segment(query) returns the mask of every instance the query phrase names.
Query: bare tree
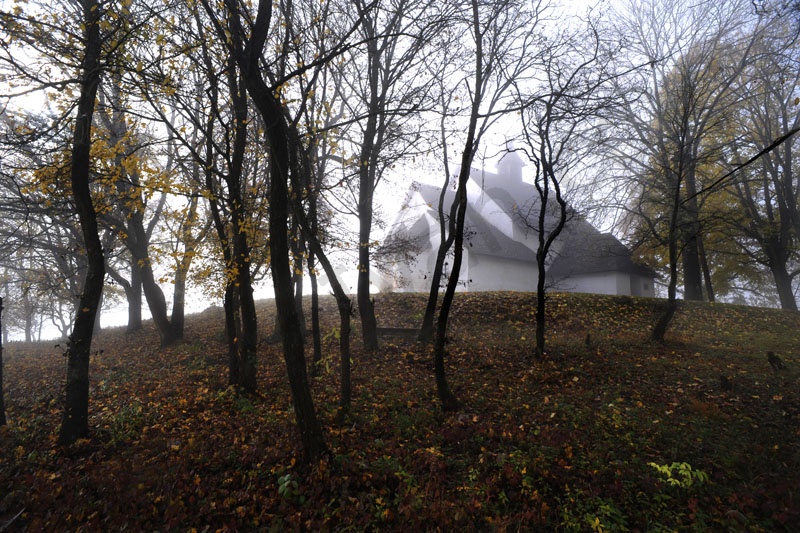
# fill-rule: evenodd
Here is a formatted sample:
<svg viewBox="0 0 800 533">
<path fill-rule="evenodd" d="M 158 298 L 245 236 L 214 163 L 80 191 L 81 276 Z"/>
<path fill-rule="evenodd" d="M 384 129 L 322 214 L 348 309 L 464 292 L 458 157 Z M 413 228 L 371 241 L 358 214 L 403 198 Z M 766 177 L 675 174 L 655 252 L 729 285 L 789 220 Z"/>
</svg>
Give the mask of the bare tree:
<svg viewBox="0 0 800 533">
<path fill-rule="evenodd" d="M 704 162 L 718 155 L 721 148 L 706 142 L 723 126 L 739 73 L 749 59 L 756 32 L 741 33 L 742 28 L 753 22 L 745 0 L 735 2 L 687 4 L 676 0 L 631 0 L 617 15 L 617 31 L 625 38 L 626 50 L 617 56 L 621 59 L 620 71 L 628 74 L 619 78 L 619 97 L 625 104 L 620 115 L 612 120 L 624 129 L 606 145 L 618 150 L 614 156 L 621 172 L 630 180 L 634 201 L 628 207 L 638 218 L 644 231 L 667 251 L 669 276 L 667 307 L 653 328 L 652 338 L 661 342 L 677 306 L 677 286 L 680 260 L 684 282 L 684 299 L 703 299 L 703 269 L 701 253 L 703 233 L 701 212 L 703 188 L 699 172 Z"/>
<path fill-rule="evenodd" d="M 82 0 L 81 26 L 84 30 L 79 89 L 74 130 L 71 165 L 72 193 L 79 218 L 88 262 L 88 268 L 81 297 L 67 351 L 66 401 L 59 439 L 60 444 L 69 445 L 88 434 L 89 369 L 89 360 L 95 320 L 103 290 L 105 261 L 98 231 L 97 220 L 89 187 L 91 160 L 92 121 L 102 70 L 101 66 L 104 38 L 101 32 L 101 23 L 107 15 L 105 7 L 95 0 Z"/>
<path fill-rule="evenodd" d="M 446 336 L 449 316 L 463 261 L 464 229 L 467 206 L 466 189 L 473 161 L 483 137 L 498 118 L 516 109 L 512 100 L 514 84 L 524 84 L 531 76 L 531 71 L 536 60 L 538 37 L 535 29 L 544 9 L 538 2 L 529 8 L 527 3 L 509 0 L 486 4 L 472 0 L 462 5 L 456 19 L 467 28 L 473 40 L 469 45 L 473 51 L 470 60 L 469 75 L 458 82 L 467 85 L 470 100 L 467 109 L 466 135 L 462 143 L 455 195 L 451 208 L 446 230 L 447 236 L 442 236 L 429 297 L 428 309 L 435 309 L 439 289 L 438 282 L 442 275 L 443 260 L 451 246 L 453 251 L 453 263 L 436 322 L 436 332 L 434 346 L 434 368 L 438 393 L 443 410 L 454 410 L 459 405 L 447 382 L 444 363 Z"/>
<path fill-rule="evenodd" d="M 522 150 L 533 165 L 537 198 L 527 206 L 521 206 L 518 214 L 526 226 L 534 231 L 537 237 L 536 263 L 538 272 L 536 320 L 536 357 L 540 359 L 545 355 L 546 293 L 547 266 L 551 249 L 574 212 L 568 205 L 562 181 L 570 176 L 591 153 L 595 144 L 592 133 L 602 115 L 611 105 L 610 96 L 604 86 L 609 82 L 603 66 L 605 55 L 601 55 L 600 38 L 593 26 L 580 31 L 565 30 L 542 52 L 541 83 L 532 94 L 520 94 L 521 115 L 523 120 Z"/>
<path fill-rule="evenodd" d="M 6 412 L 5 411 L 3 368 L 3 342 L 4 340 L 2 335 L 0 335 L 0 426 L 3 426 L 7 424 Z M 3 298 L 0 296 L 0 331 L 2 331 L 2 313 L 4 309 L 3 304 Z"/>
<path fill-rule="evenodd" d="M 227 23 L 223 25 L 215 15 L 216 10 L 206 3 L 206 11 L 213 17 L 221 38 L 230 38 L 230 52 L 240 69 L 246 89 L 265 124 L 270 161 L 270 205 L 269 222 L 271 266 L 276 305 L 279 311 L 284 354 L 298 427 L 300 431 L 305 459 L 316 459 L 326 452 L 327 447 L 316 415 L 309 387 L 303 345 L 303 338 L 292 288 L 292 274 L 290 269 L 288 236 L 289 196 L 289 181 L 292 164 L 291 128 L 280 88 L 290 79 L 307 70 L 305 66 L 282 77 L 272 76 L 274 71 L 263 67 L 266 43 L 273 23 L 273 3 L 268 0 L 259 1 L 255 18 L 247 18 L 252 22 L 246 30 L 242 21 L 243 7 L 233 0 L 226 1 Z M 278 66 L 289 58 L 280 55 L 277 59 Z M 269 85 L 265 76 L 275 79 Z M 288 45 L 293 40 L 287 39 L 283 44 Z"/>
<path fill-rule="evenodd" d="M 432 37 L 441 27 L 448 15 L 438 10 L 439 3 L 428 0 L 424 2 L 414 2 L 407 0 L 377 2 L 356 0 L 359 34 L 366 45 L 352 49 L 349 60 L 343 66 L 347 73 L 342 79 L 351 86 L 346 100 L 351 115 L 359 117 L 357 123 L 360 129 L 357 139 L 353 140 L 357 154 L 356 171 L 358 186 L 357 216 L 359 221 L 358 242 L 358 272 L 357 295 L 364 345 L 367 350 L 375 350 L 378 345 L 375 313 L 370 294 L 370 274 L 375 191 L 387 171 L 404 158 L 408 159 L 419 151 L 419 128 L 415 121 L 424 105 L 431 81 L 422 76 Z"/>
<path fill-rule="evenodd" d="M 795 281 L 800 273 L 800 178 L 795 168 L 797 164 L 797 140 L 791 136 L 777 148 L 766 153 L 751 165 L 736 171 L 727 190 L 732 194 L 737 213 L 725 219 L 733 238 L 745 255 L 770 272 L 782 309 L 797 310 L 797 296 L 795 290 Z M 779 19 L 770 24 L 770 30 L 756 46 L 757 58 L 743 72 L 740 84 L 738 112 L 734 113 L 729 135 L 730 149 L 725 155 L 734 157 L 723 159 L 724 168 L 732 170 L 742 164 L 751 154 L 762 152 L 782 135 L 800 127 L 800 117 L 797 113 L 797 92 L 800 87 L 800 60 L 793 28 L 785 21 Z"/>
<path fill-rule="evenodd" d="M 98 118 L 104 129 L 105 144 L 111 155 L 108 159 L 109 167 L 103 181 L 112 186 L 106 190 L 105 201 L 111 208 L 103 218 L 120 236 L 131 255 L 131 265 L 135 264 L 152 318 L 159 332 L 162 347 L 175 343 L 180 338 L 169 318 L 165 294 L 159 285 L 155 273 L 155 262 L 151 252 L 151 242 L 155 228 L 161 218 L 167 197 L 166 192 L 160 192 L 155 207 L 148 211 L 147 198 L 152 189 L 148 191 L 144 180 L 142 169 L 146 151 L 143 147 L 144 142 L 128 127 L 130 122 L 121 85 L 124 80 L 116 73 L 108 77 L 106 85 L 99 90 L 100 102 Z M 173 164 L 168 160 L 165 171 L 169 173 Z"/>
</svg>

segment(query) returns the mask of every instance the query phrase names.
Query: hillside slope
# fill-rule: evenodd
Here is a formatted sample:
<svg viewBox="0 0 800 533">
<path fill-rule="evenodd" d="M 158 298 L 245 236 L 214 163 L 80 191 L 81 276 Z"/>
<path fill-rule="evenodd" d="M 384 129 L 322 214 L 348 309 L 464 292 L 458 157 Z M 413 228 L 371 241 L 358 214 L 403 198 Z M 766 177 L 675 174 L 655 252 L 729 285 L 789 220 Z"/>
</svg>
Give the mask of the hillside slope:
<svg viewBox="0 0 800 533">
<path fill-rule="evenodd" d="M 408 340 L 385 338 L 378 354 L 362 354 L 354 341 L 354 406 L 344 420 L 337 417 L 338 377 L 335 303 L 324 301 L 325 356 L 313 391 L 332 454 L 327 462 L 301 466 L 285 372 L 277 345 L 261 342 L 258 396 L 244 396 L 227 387 L 222 311 L 214 308 L 188 318 L 187 343 L 161 351 L 154 329 L 127 337 L 122 330 L 103 331 L 92 359 L 91 421 L 95 429 L 91 439 L 65 450 L 56 446 L 65 364 L 60 349 L 51 345 L 6 345 L 6 396 L 10 426 L 0 429 L 0 528 L 10 520 L 9 530 L 310 530 L 464 530 L 659 531 L 666 530 L 797 531 L 800 522 L 800 313 L 724 305 L 682 304 L 665 346 L 644 342 L 661 301 L 573 294 L 553 294 L 549 301 L 549 356 L 543 363 L 532 360 L 534 298 L 524 293 L 457 294 L 447 358 L 450 383 L 464 406 L 458 413 L 443 415 L 437 405 L 428 349 Z M 380 326 L 417 327 L 425 306 L 422 295 L 378 295 L 376 307 Z M 262 339 L 273 330 L 271 302 L 260 303 Z M 774 371 L 765 352 L 778 352 L 787 368 Z"/>
</svg>

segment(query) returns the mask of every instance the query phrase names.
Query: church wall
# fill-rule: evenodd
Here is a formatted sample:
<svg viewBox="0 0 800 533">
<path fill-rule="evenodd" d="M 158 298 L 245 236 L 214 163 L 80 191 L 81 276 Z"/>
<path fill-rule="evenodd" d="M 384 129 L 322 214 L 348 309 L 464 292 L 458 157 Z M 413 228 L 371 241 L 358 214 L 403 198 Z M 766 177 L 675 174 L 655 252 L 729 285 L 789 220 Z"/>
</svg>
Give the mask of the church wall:
<svg viewBox="0 0 800 533">
<path fill-rule="evenodd" d="M 631 295 L 631 283 L 630 276 L 626 274 L 613 272 L 603 272 L 605 273 L 588 274 L 559 280 L 555 286 L 555 290 L 575 292 L 617 295 Z"/>
<path fill-rule="evenodd" d="M 535 291 L 538 277 L 535 264 L 516 260 L 489 256 L 487 255 L 469 253 L 467 260 L 467 269 L 462 269 L 462 275 L 461 280 L 468 280 L 467 286 L 460 286 L 459 290 L 478 291 Z"/>
</svg>

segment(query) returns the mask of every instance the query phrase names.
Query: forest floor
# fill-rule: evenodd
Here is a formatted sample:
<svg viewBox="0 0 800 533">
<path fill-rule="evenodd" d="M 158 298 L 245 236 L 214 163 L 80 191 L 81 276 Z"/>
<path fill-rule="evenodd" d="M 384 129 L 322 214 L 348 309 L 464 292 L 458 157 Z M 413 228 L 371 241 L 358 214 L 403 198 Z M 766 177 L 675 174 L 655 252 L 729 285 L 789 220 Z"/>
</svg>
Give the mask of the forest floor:
<svg viewBox="0 0 800 533">
<path fill-rule="evenodd" d="M 447 369 L 451 386 L 463 407 L 455 413 L 441 413 L 435 392 L 430 351 L 412 341 L 385 338 L 378 353 L 364 354 L 354 336 L 353 405 L 346 417 L 337 417 L 338 375 L 335 304 L 324 300 L 325 355 L 312 389 L 331 455 L 321 462 L 303 465 L 280 347 L 262 340 L 259 353 L 259 394 L 246 396 L 228 387 L 222 311 L 217 308 L 189 317 L 185 343 L 162 351 L 151 325 L 136 335 L 108 329 L 99 336 L 91 363 L 90 437 L 65 450 L 56 444 L 66 364 L 60 347 L 47 344 L 4 346 L 7 426 L 0 429 L 0 531 L 287 531 L 487 531 L 800 531 L 800 313 L 718 304 L 682 304 L 664 346 L 645 341 L 661 302 L 651 299 L 555 294 L 548 300 L 549 349 L 545 361 L 533 360 L 534 297 L 525 293 L 458 294 L 448 344 Z M 425 305 L 422 295 L 377 295 L 376 308 L 381 326 L 417 327 Z M 260 313 L 263 340 L 272 331 L 270 302 L 263 302 Z M 774 371 L 765 357 L 769 349 L 779 354 L 787 368 Z"/>
</svg>

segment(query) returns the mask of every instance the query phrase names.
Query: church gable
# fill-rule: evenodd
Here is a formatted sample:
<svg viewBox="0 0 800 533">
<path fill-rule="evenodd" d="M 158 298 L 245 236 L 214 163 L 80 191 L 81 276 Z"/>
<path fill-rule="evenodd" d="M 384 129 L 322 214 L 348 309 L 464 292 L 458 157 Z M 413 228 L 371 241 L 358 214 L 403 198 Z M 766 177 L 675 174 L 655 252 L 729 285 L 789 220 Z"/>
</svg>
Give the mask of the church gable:
<svg viewBox="0 0 800 533">
<path fill-rule="evenodd" d="M 465 222 L 465 260 L 460 279 L 464 281 L 463 290 L 535 290 L 538 273 L 535 262 L 538 239 L 533 228 L 538 214 L 538 196 L 534 186 L 521 180 L 521 159 L 510 151 L 498 166 L 498 173 L 473 169 L 468 183 L 467 194 L 468 207 Z M 615 294 L 636 294 L 652 295 L 653 271 L 633 263 L 629 250 L 612 235 L 601 233 L 580 217 L 573 217 L 552 247 L 548 268 L 549 283 L 563 290 Z M 404 286 L 393 285 L 392 290 L 427 290 L 427 279 L 431 272 L 439 241 L 438 205 L 441 188 L 433 185 L 414 183 L 393 229 L 387 237 L 386 243 L 403 239 L 420 244 L 414 264 L 396 264 L 397 278 L 403 279 Z M 445 192 L 445 210 L 452 205 L 456 193 L 451 188 Z M 557 219 L 554 214 L 546 216 L 550 225 L 556 225 Z M 625 288 L 636 285 L 637 289 Z"/>
</svg>

